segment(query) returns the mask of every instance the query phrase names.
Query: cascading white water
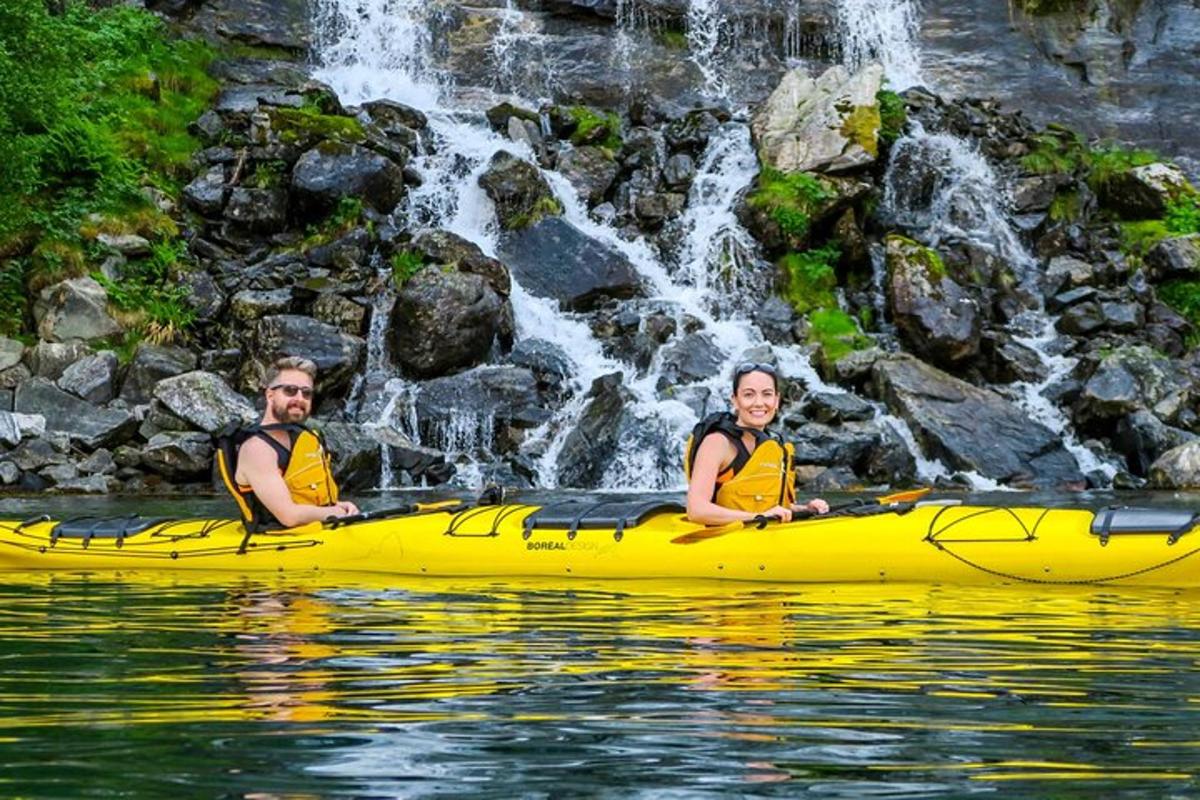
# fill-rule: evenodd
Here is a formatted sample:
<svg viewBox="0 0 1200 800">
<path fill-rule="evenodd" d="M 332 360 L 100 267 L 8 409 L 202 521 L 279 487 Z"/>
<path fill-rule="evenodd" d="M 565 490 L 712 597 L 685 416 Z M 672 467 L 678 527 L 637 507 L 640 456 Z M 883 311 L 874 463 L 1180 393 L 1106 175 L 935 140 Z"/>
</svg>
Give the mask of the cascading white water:
<svg viewBox="0 0 1200 800">
<path fill-rule="evenodd" d="M 843 53 L 843 63 L 853 71 L 869 63 L 879 63 L 883 65 L 889 88 L 898 92 L 924 83 L 921 74 L 921 54 L 918 37 L 920 17 L 918 0 L 837 0 L 837 16 Z"/>
<path fill-rule="evenodd" d="M 503 149 L 532 160 L 527 148 L 494 134 L 475 113 L 448 105 L 449 87 L 431 62 L 423 5 L 413 1 L 361 3 L 357 0 L 320 0 L 318 18 L 333 27 L 322 32 L 318 78 L 332 85 L 347 104 L 384 97 L 415 105 L 429 114 L 430 152 L 411 163 L 423 176 L 423 185 L 411 191 L 402 211 L 411 227 L 442 227 L 473 242 L 489 255 L 496 254 L 498 233 L 492 204 L 476 181 L 495 152 Z M 678 320 L 695 319 L 720 348 L 727 361 L 710 381 L 689 386 L 690 397 L 724 398 L 730 365 L 748 352 L 766 353 L 773 349 L 785 372 L 815 388 L 828 389 L 803 356 L 785 348 L 770 348 L 754 326 L 733 312 L 719 312 L 719 295 L 730 287 L 712 276 L 740 260 L 743 266 L 752 260 L 756 245 L 733 214 L 736 197 L 757 173 L 757 163 L 745 124 L 729 123 L 716 132 L 698 167 L 687 209 L 679 224 L 684 247 L 670 266 L 643 240 L 628 240 L 611 227 L 592 218 L 570 184 L 556 172 L 543 173 L 563 203 L 565 219 L 591 237 L 621 252 L 643 276 L 652 299 L 675 311 Z M 621 370 L 634 397 L 622 436 L 623 457 L 603 482 L 610 488 L 677 488 L 683 485 L 677 450 L 697 416 L 693 406 L 659 393 L 661 358 L 640 378 L 634 366 L 607 357 L 586 323 L 560 311 L 554 302 L 532 296 L 514 281 L 512 296 L 519 339 L 535 337 L 555 343 L 572 363 L 573 396 L 546 424 L 526 437 L 525 449 L 540 454 L 538 485 L 555 487 L 557 455 L 585 404 L 585 391 L 598 376 Z M 464 481 L 478 478 L 480 458 L 487 459 L 492 429 L 466 412 L 461 423 L 427 427 L 427 444 L 458 456 Z M 388 419 L 420 442 L 414 411 L 419 388 L 395 378 L 383 407 Z M 707 58 L 713 58 L 722 22 L 712 8 L 695 19 L 713 33 Z M 503 40 L 492 49 L 498 63 L 503 63 L 505 45 Z"/>
<path fill-rule="evenodd" d="M 721 0 L 688 0 L 686 26 L 690 57 L 700 71 L 704 82 L 705 95 L 715 98 L 727 97 L 728 89 L 723 74 L 721 61 L 718 56 L 724 19 L 720 6 Z"/>
</svg>

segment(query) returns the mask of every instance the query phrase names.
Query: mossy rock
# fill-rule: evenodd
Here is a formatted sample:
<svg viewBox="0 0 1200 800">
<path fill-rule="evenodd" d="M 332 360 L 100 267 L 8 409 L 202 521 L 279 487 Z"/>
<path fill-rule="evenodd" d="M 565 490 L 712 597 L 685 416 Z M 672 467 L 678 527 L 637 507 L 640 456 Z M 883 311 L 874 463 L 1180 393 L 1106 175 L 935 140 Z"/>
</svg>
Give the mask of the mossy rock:
<svg viewBox="0 0 1200 800">
<path fill-rule="evenodd" d="M 292 145 L 302 150 L 308 149 L 322 141 L 330 140 L 343 142 L 349 144 L 360 144 L 367 140 L 366 132 L 360 122 L 352 117 L 324 114 L 312 107 L 294 108 L 277 107 L 267 109 L 271 127 L 282 143 Z"/>
</svg>

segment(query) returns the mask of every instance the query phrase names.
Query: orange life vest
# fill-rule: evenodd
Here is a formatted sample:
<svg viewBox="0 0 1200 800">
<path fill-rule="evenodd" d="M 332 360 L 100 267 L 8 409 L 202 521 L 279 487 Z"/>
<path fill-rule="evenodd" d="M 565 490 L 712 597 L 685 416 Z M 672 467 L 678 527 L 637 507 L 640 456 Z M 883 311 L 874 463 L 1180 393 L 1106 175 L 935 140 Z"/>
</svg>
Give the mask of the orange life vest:
<svg viewBox="0 0 1200 800">
<path fill-rule="evenodd" d="M 786 443 L 776 434 L 737 426 L 735 417 L 726 411 L 704 418 L 694 429 L 685 447 L 684 472 L 690 481 L 691 472 L 700 443 L 710 434 L 717 433 L 726 436 L 736 449 L 733 462 L 717 476 L 713 501 L 722 507 L 759 513 L 778 505 L 789 506 L 795 501 L 795 488 L 794 449 L 792 444 Z M 753 452 L 747 449 L 743 436 L 747 433 L 753 434 L 756 443 Z"/>
</svg>

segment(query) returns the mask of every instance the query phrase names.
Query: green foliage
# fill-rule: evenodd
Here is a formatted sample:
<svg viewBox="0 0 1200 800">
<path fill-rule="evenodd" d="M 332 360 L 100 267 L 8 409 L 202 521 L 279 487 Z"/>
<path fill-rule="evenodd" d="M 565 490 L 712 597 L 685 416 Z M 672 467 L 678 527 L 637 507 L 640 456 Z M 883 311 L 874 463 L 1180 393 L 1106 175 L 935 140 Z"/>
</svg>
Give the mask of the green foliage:
<svg viewBox="0 0 1200 800">
<path fill-rule="evenodd" d="M 1194 340 L 1200 335 L 1200 281 L 1182 280 L 1177 280 L 1162 284 L 1157 289 L 1158 298 L 1176 311 L 1191 323 L 1195 329 L 1189 342 L 1189 346 L 1194 347 L 1200 343 Z"/>
<path fill-rule="evenodd" d="M 841 127 L 840 131 L 848 140 L 857 144 L 872 156 L 878 156 L 878 148 L 879 136 L 882 125 L 880 107 L 876 105 L 855 106 L 846 116 Z"/>
<path fill-rule="evenodd" d="M 1051 128 L 1034 136 L 1032 150 L 1019 161 L 1026 173 L 1041 175 L 1062 173 L 1071 174 L 1080 168 L 1088 157 L 1087 145 L 1079 134 L 1060 128 Z"/>
<path fill-rule="evenodd" d="M 907 123 L 907 109 L 903 100 L 896 92 L 884 89 L 879 91 L 876 96 L 881 122 L 879 132 L 880 140 L 889 145 L 893 143 L 900 138 Z"/>
<path fill-rule="evenodd" d="M 620 117 L 614 112 L 608 112 L 600 114 L 593 110 L 583 106 L 576 106 L 568 109 L 568 113 L 576 123 L 576 127 L 570 138 L 572 143 L 578 145 L 598 138 L 600 146 L 615 152 L 621 149 L 622 143 L 620 132 Z M 594 131 L 603 126 L 605 132 L 603 137 Z"/>
<path fill-rule="evenodd" d="M 1134 168 L 1161 161 L 1161 157 L 1152 151 L 1126 148 L 1113 144 L 1108 144 L 1093 150 L 1087 155 L 1090 168 L 1089 184 L 1097 191 L 1113 177 Z"/>
<path fill-rule="evenodd" d="M 356 118 L 323 113 L 317 102 L 297 108 L 276 108 L 271 111 L 272 125 L 278 133 L 280 141 L 289 144 L 303 144 L 307 145 L 323 140 L 335 140 L 347 143 L 360 143 L 365 140 L 366 134 L 362 125 Z"/>
<path fill-rule="evenodd" d="M 402 250 L 393 254 L 390 260 L 394 283 L 398 289 L 403 286 L 422 269 L 426 266 L 423 253 L 413 250 Z"/>
<path fill-rule="evenodd" d="M 1186 235 L 1200 232 L 1200 195 L 1194 194 L 1188 194 L 1169 201 L 1164 218 L 1165 227 L 1169 233 L 1179 235 Z"/>
<path fill-rule="evenodd" d="M 869 347 L 871 342 L 859 329 L 853 317 L 836 307 L 820 309 L 812 312 L 809 317 L 809 341 L 819 346 L 824 361 L 831 364 L 853 351 Z"/>
<path fill-rule="evenodd" d="M 521 230 L 534 224 L 545 217 L 561 215 L 564 209 L 561 203 L 555 196 L 541 196 L 528 211 L 514 214 L 501 222 L 505 228 L 512 230 Z"/>
<path fill-rule="evenodd" d="M 173 340 L 195 321 L 195 311 L 187 304 L 188 290 L 176 281 L 175 270 L 186 249 L 186 244 L 179 240 L 156 243 L 149 257 L 125 265 L 118 280 L 113 280 L 98 271 L 91 276 L 107 290 L 110 304 L 126 314 L 122 320 L 133 336 L 159 342 Z"/>
<path fill-rule="evenodd" d="M 318 225 L 311 225 L 307 228 L 305 237 L 300 246 L 301 251 L 328 244 L 346 234 L 361 222 L 364 207 L 362 201 L 356 197 L 344 196 L 339 199 L 338 204 L 326 219 Z"/>
<path fill-rule="evenodd" d="M 680 31 L 671 29 L 664 28 L 659 30 L 655 33 L 655 37 L 659 44 L 668 49 L 679 51 L 685 51 L 689 49 L 689 43 L 686 34 Z"/>
<path fill-rule="evenodd" d="M 1172 234 L 1163 220 L 1143 220 L 1119 223 L 1121 246 L 1122 251 L 1130 255 L 1142 256 L 1149 252 L 1155 245 Z"/>
<path fill-rule="evenodd" d="M 25 289 L 25 281 L 26 261 L 22 259 L 0 259 L 0 335 L 11 337 L 18 335 L 23 330 L 27 307 L 27 297 Z"/>
<path fill-rule="evenodd" d="M 1057 222 L 1073 222 L 1078 220 L 1082 217 L 1081 199 L 1078 192 L 1074 191 L 1056 193 L 1048 212 L 1051 220 Z"/>
<path fill-rule="evenodd" d="M 247 182 L 259 189 L 269 189 L 278 187 L 284 184 L 286 179 L 287 164 L 283 161 L 276 160 L 265 162 L 258 162 L 254 174 Z"/>
<path fill-rule="evenodd" d="M 218 84 L 204 72 L 213 52 L 203 43 L 168 40 L 165 25 L 150 12 L 124 4 L 96 10 L 83 2 L 69 0 L 60 14 L 49 14 L 45 0 L 0 0 L 0 165 L 0 257 L 21 259 L 21 268 L 5 265 L 6 292 L 19 272 L 28 292 L 62 275 L 87 271 L 74 255 L 83 252 L 81 222 L 97 212 L 112 218 L 143 214 L 151 207 L 140 188 L 151 184 L 174 195 L 191 173 L 190 158 L 198 143 L 187 133 L 187 127 L 210 103 Z M 177 235 L 172 226 L 159 224 L 157 236 Z M 12 328 L 22 316 L 9 316 L 5 324 Z"/>
<path fill-rule="evenodd" d="M 840 256 L 840 250 L 836 244 L 831 243 L 822 248 L 786 254 L 780 261 L 779 265 L 784 278 L 783 296 L 799 314 L 806 313 L 814 309 L 836 307 L 836 298 L 834 294 L 837 284 L 835 266 Z"/>
<path fill-rule="evenodd" d="M 764 167 L 759 176 L 756 190 L 747 198 L 747 202 L 752 208 L 764 210 L 780 227 L 785 236 L 794 241 L 801 239 L 808 233 L 812 215 L 824 204 L 836 196 L 834 191 L 817 176 L 807 173 L 793 173 L 787 174 L 769 167 Z"/>
</svg>

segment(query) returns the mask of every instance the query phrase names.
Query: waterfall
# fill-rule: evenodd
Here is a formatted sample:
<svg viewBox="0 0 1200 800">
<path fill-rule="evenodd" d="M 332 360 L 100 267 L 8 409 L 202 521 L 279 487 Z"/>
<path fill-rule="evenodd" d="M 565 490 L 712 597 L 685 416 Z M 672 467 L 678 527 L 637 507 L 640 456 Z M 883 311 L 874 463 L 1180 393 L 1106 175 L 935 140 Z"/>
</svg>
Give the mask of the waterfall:
<svg viewBox="0 0 1200 800">
<path fill-rule="evenodd" d="M 921 74 L 921 55 L 918 36 L 920 20 L 918 0 L 837 0 L 837 18 L 842 47 L 844 64 L 853 71 L 868 63 L 879 63 L 883 65 L 890 89 L 898 92 L 924 83 Z"/>
<path fill-rule="evenodd" d="M 721 43 L 722 28 L 725 21 L 720 8 L 721 0 L 688 0 L 686 22 L 690 57 L 701 73 L 704 83 L 705 95 L 715 98 L 727 97 L 728 89 L 723 75 L 721 62 L 718 56 Z"/>
</svg>

